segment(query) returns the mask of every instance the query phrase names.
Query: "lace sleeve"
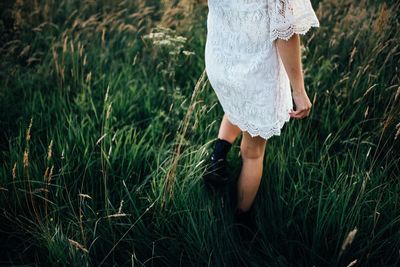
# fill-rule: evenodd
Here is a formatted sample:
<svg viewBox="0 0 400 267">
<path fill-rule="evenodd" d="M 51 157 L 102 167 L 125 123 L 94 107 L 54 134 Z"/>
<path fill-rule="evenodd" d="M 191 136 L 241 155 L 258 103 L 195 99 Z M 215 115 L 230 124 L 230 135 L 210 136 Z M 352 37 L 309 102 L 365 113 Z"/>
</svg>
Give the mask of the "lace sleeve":
<svg viewBox="0 0 400 267">
<path fill-rule="evenodd" d="M 295 33 L 304 35 L 311 27 L 319 27 L 319 21 L 315 13 L 311 4 L 310 0 L 268 0 L 269 5 L 270 27 L 270 38 L 271 42 L 278 38 L 282 39 L 287 40 Z"/>
</svg>

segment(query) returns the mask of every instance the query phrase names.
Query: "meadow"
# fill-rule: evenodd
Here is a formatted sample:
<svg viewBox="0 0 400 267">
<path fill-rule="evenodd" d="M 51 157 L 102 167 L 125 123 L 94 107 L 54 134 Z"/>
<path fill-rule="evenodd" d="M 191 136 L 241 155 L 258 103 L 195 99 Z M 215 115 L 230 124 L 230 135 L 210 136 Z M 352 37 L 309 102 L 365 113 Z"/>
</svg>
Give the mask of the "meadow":
<svg viewBox="0 0 400 267">
<path fill-rule="evenodd" d="M 280 136 L 273 136 L 267 143 L 262 181 L 255 202 L 258 237 L 250 241 L 239 238 L 233 220 L 230 193 L 241 168 L 240 139 L 236 140 L 228 157 L 232 182 L 225 188 L 213 191 L 206 188 L 202 178 L 223 113 L 204 70 L 204 47 L 206 39 L 207 1 L 177 0 L 91 1 L 7 0 L 0 4 L 0 265 L 5 266 L 400 266 L 400 4 L 396 1 L 315 0 L 311 1 L 322 26 L 302 36 L 302 57 L 306 88 L 313 105 L 310 116 L 303 120 L 291 120 L 284 127 Z"/>
</svg>

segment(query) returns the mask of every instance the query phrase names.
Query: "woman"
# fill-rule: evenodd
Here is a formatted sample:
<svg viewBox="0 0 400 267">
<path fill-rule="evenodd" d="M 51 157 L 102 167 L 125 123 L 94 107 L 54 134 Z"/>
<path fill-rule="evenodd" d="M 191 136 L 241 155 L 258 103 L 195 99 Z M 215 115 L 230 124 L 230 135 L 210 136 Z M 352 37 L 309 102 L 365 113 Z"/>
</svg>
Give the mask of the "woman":
<svg viewBox="0 0 400 267">
<path fill-rule="evenodd" d="M 283 126 L 290 118 L 299 119 L 307 117 L 310 113 L 311 103 L 305 89 L 301 63 L 300 34 L 305 34 L 312 27 L 319 27 L 319 22 L 309 0 L 208 0 L 209 10 L 207 20 L 207 40 L 205 48 L 205 62 L 208 79 L 225 113 L 220 126 L 218 136 L 211 159 L 204 177 L 205 181 L 214 185 L 225 184 L 228 180 L 226 166 L 226 156 L 233 142 L 242 133 L 240 152 L 243 163 L 237 185 L 237 201 L 235 213 L 237 219 L 247 218 L 259 187 L 263 169 L 263 160 L 267 140 L 274 135 L 279 135 Z M 292 99 L 296 105 L 293 111 Z"/>
</svg>

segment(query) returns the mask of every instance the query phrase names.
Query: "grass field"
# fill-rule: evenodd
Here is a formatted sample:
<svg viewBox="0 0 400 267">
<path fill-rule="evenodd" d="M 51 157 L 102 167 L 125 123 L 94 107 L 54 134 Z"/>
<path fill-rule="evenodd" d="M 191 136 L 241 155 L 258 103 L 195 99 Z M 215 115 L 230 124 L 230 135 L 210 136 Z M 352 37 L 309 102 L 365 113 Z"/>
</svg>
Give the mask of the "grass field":
<svg viewBox="0 0 400 267">
<path fill-rule="evenodd" d="M 201 178 L 215 139 L 223 112 L 204 72 L 204 48 L 206 37 L 207 1 L 181 0 L 90 1 L 9 0 L 0 2 L 0 238 L 0 265 L 39 266 L 384 266 L 400 266 L 400 7 L 397 1 L 373 1 L 329 0 L 311 1 L 322 26 L 302 36 L 305 84 L 314 108 L 306 120 L 292 120 L 284 126 L 281 136 L 272 137 L 267 144 L 263 177 L 255 202 L 258 240 L 241 240 L 235 232 L 230 204 L 229 191 L 235 183 L 216 193 L 206 189 Z M 236 178 L 241 170 L 238 138 L 229 155 L 232 176 Z"/>
</svg>

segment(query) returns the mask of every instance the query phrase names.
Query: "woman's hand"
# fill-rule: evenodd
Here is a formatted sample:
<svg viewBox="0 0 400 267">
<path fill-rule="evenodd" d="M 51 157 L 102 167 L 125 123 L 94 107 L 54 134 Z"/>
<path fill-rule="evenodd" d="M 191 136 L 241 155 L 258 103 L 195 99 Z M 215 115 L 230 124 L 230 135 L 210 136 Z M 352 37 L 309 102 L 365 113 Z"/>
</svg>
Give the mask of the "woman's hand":
<svg viewBox="0 0 400 267">
<path fill-rule="evenodd" d="M 289 78 L 292 89 L 292 96 L 295 103 L 296 110 L 289 111 L 290 117 L 300 119 L 308 116 L 310 112 L 311 104 L 306 92 L 304 85 L 304 81 L 301 60 L 300 37 L 298 34 L 294 34 L 289 40 L 285 40 L 277 39 L 276 44 L 277 49 L 284 66 Z"/>
<path fill-rule="evenodd" d="M 295 103 L 296 110 L 291 109 L 289 113 L 291 118 L 295 118 L 300 119 L 309 116 L 310 110 L 312 105 L 309 99 L 305 90 L 295 90 L 292 92 L 292 96 Z"/>
</svg>

